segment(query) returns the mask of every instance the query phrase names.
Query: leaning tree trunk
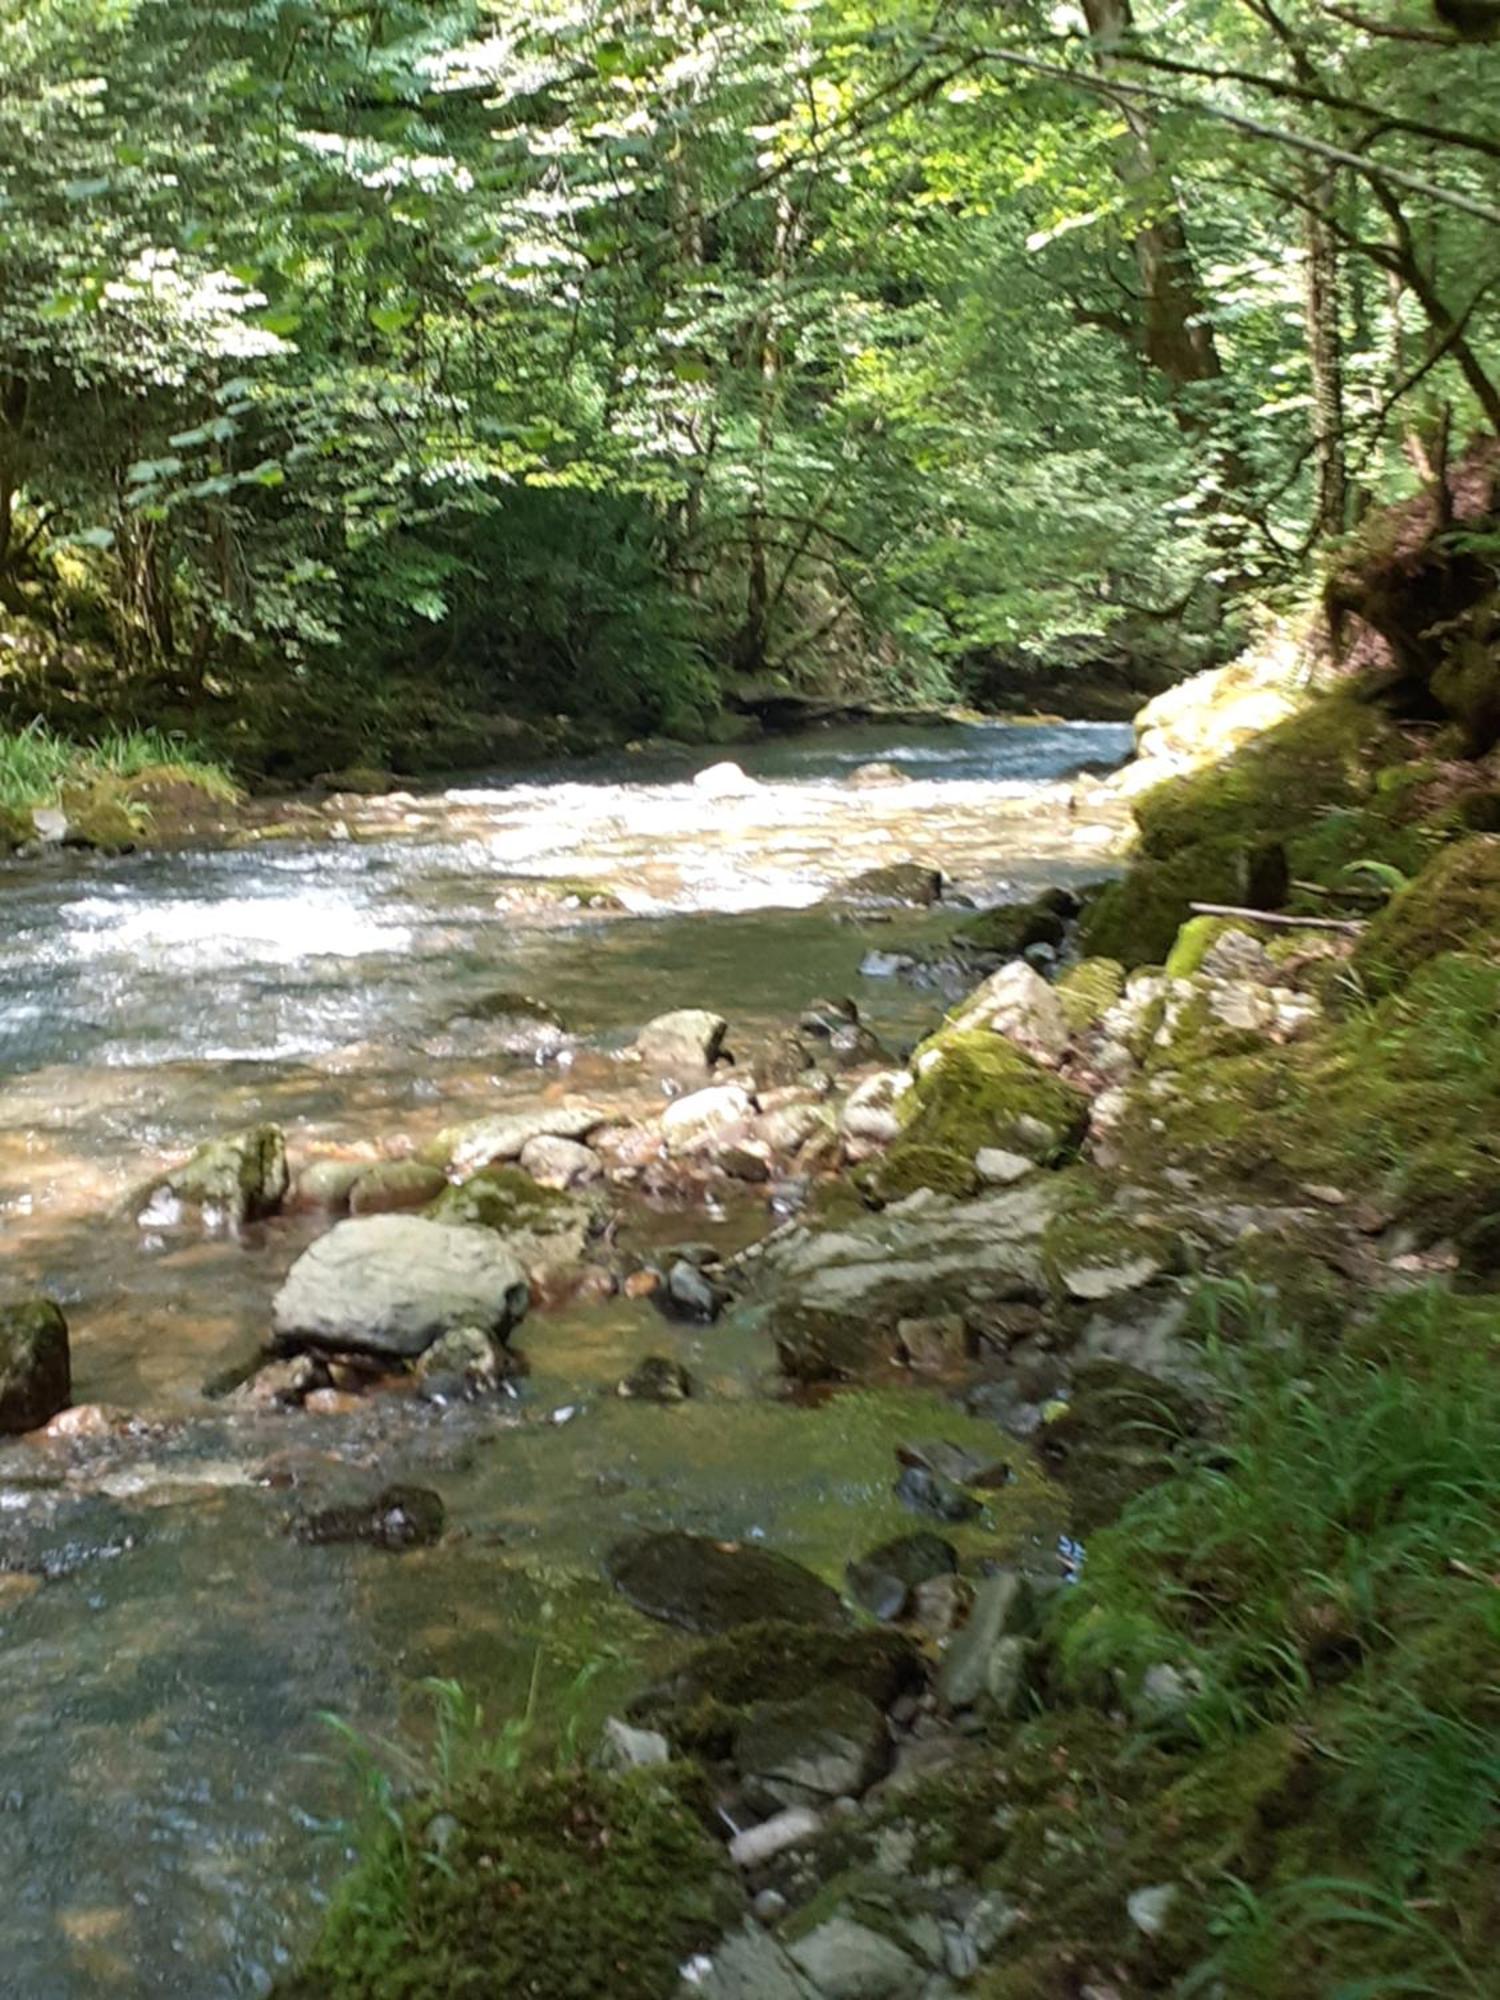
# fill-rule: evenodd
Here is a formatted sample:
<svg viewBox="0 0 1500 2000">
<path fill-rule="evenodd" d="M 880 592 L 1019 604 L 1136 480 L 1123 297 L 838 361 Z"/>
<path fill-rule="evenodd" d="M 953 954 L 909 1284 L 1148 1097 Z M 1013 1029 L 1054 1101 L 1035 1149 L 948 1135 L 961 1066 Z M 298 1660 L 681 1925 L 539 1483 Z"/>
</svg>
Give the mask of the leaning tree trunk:
<svg viewBox="0 0 1500 2000">
<path fill-rule="evenodd" d="M 1133 242 L 1142 288 L 1142 347 L 1148 361 L 1170 383 L 1177 422 L 1189 434 L 1200 435 L 1208 428 L 1209 414 L 1198 407 L 1191 393 L 1195 386 L 1220 379 L 1223 369 L 1190 249 L 1183 213 L 1175 192 L 1168 183 L 1154 203 L 1154 213 L 1142 224 Z M 1117 155 L 1116 172 L 1127 189 L 1144 192 L 1160 179 L 1150 119 L 1134 102 L 1124 101 L 1119 106 L 1128 133 Z M 1084 12 L 1103 66 L 1108 67 L 1110 48 L 1133 30 L 1131 0 L 1083 0 Z"/>
</svg>

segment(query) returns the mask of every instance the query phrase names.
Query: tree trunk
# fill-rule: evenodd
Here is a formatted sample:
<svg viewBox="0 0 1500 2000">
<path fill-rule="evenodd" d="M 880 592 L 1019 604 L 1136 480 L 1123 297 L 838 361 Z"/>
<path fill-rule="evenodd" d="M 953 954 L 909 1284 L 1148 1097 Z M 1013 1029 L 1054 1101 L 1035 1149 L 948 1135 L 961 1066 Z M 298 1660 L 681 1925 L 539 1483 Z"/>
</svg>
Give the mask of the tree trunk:
<svg viewBox="0 0 1500 2000">
<path fill-rule="evenodd" d="M 1348 483 L 1345 438 L 1344 384 L 1340 270 L 1337 243 L 1323 212 L 1337 193 L 1334 174 L 1310 173 L 1306 217 L 1305 313 L 1312 386 L 1312 418 L 1316 487 L 1315 526 L 1319 537 L 1341 535 L 1348 520 Z"/>
</svg>

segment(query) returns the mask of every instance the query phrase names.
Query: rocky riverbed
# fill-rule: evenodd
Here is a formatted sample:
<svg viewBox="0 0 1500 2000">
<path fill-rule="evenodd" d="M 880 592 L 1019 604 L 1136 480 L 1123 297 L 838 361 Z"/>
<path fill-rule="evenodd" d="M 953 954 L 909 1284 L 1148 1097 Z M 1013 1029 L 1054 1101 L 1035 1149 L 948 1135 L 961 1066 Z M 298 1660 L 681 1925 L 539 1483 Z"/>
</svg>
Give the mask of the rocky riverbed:
<svg viewBox="0 0 1500 2000">
<path fill-rule="evenodd" d="M 327 850 L 141 861 L 16 881 L 23 925 L 69 978 L 12 997 L 4 1147 L 7 1253 L 0 1404 L 17 1439 L 0 1452 L 0 1644 L 8 1664 L 5 1952 L 36 1993 L 365 1994 L 391 1951 L 412 1993 L 446 1993 L 467 1968 L 539 1991 L 811 2000 L 1164 1992 L 1210 1886 L 1120 1793 L 1198 1782 L 1178 1755 L 1204 1684 L 1181 1645 L 1137 1640 L 1081 1689 L 1056 1636 L 1098 1530 L 1177 1467 L 1211 1465 L 1222 1416 L 1213 1344 L 1255 1293 L 1303 1318 L 1450 1277 L 1480 1254 L 1417 1182 L 1365 1170 L 1401 1149 L 1327 1120 L 1359 1020 L 1343 996 L 1395 949 L 1386 926 L 1194 918 L 1161 966 L 1096 948 L 1122 928 L 1110 857 L 1131 775 L 1109 787 L 976 775 L 976 760 L 1079 758 L 1083 731 L 837 748 L 795 776 L 712 766 L 699 781 L 370 804 L 418 824 Z M 353 1783 L 322 1711 L 359 1733 L 363 1792 L 398 1802 L 312 1949 L 322 1901 L 348 1859 Z M 1370 1028 L 1391 1074 L 1377 1117 L 1407 1115 L 1399 1011 Z M 1284 1769 L 1245 1793 L 1212 1785 L 1229 1853 Z M 1183 717 L 1167 717 L 1163 758 L 1191 762 Z M 1131 1765 L 1137 1731 L 1168 1761 Z"/>
</svg>

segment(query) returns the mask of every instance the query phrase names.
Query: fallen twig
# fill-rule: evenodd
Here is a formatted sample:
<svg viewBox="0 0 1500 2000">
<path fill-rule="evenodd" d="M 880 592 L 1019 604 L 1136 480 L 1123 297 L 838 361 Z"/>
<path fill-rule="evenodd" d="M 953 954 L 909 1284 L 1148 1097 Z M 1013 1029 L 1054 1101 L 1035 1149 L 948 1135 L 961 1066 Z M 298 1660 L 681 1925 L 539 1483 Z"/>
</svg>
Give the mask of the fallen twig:
<svg viewBox="0 0 1500 2000">
<path fill-rule="evenodd" d="M 1352 935 L 1361 934 L 1367 926 L 1363 920 L 1325 918 L 1264 911 L 1243 907 L 1194 902 L 1189 905 L 1192 914 L 1222 917 L 1282 928 L 1331 930 Z"/>
</svg>

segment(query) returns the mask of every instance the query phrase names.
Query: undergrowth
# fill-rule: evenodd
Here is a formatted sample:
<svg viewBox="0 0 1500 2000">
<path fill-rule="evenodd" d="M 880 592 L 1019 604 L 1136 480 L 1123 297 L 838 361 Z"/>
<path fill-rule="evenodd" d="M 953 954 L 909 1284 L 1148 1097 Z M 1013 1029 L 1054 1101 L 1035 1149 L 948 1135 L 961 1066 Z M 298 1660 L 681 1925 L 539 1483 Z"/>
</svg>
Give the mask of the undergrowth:
<svg viewBox="0 0 1500 2000">
<path fill-rule="evenodd" d="M 1254 1798 L 1207 1890 L 1206 1930 L 1180 1994 L 1462 1995 L 1489 1992 L 1500 1921 L 1489 1886 L 1500 1844 L 1500 1307 L 1429 1290 L 1391 1301 L 1332 1354 L 1304 1344 L 1266 1319 L 1246 1336 L 1244 1299 L 1234 1301 L 1239 1339 L 1218 1346 L 1223 1434 L 1198 1467 L 1150 1490 L 1092 1543 L 1083 1579 L 1064 1611 L 1059 1644 L 1063 1681 L 1085 1697 L 1110 1683 L 1129 1700 L 1152 1667 L 1172 1666 L 1188 1698 L 1153 1730 L 1185 1755 L 1199 1785 L 1259 1744 L 1276 1779 Z M 1166 1840 L 1153 1863 L 1167 1872 L 1193 1872 L 1203 1858 Z"/>
<path fill-rule="evenodd" d="M 66 785 L 90 785 L 106 777 L 126 781 L 148 775 L 159 780 L 190 782 L 224 803 L 238 798 L 238 788 L 228 767 L 179 736 L 154 729 L 111 730 L 90 743 L 75 742 L 44 725 L 35 723 L 20 729 L 0 730 L 0 806 L 16 810 L 55 804 Z"/>
</svg>

